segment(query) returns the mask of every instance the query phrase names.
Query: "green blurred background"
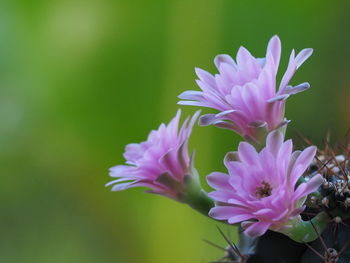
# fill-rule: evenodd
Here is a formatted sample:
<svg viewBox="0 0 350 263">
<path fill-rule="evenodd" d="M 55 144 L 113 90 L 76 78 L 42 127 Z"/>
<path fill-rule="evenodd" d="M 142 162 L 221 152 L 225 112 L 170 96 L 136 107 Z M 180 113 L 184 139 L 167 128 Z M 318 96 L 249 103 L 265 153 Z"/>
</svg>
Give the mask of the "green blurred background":
<svg viewBox="0 0 350 263">
<path fill-rule="evenodd" d="M 287 134 L 295 139 L 298 131 L 319 145 L 327 130 L 331 131 L 334 139 L 341 139 L 350 123 L 349 105 L 350 33 L 349 1 L 296 0 L 292 1 L 180 0 L 60 0 L 40 1 L 1 1 L 0 12 L 0 167 L 0 262 L 61 263 L 65 262 L 176 263 L 208 262 L 218 258 L 221 252 L 203 242 L 203 237 L 222 245 L 224 241 L 216 229 L 216 223 L 198 214 L 187 207 L 161 197 L 144 194 L 141 188 L 115 193 L 103 186 L 109 181 L 108 168 L 123 162 L 122 154 L 127 143 L 143 141 L 150 130 L 156 128 L 160 122 L 168 122 L 178 109 L 176 95 L 187 89 L 195 89 L 195 65 L 214 72 L 213 57 L 220 53 L 235 54 L 240 45 L 244 45 L 256 56 L 264 56 L 267 42 L 272 35 L 277 34 L 282 38 L 283 52 L 282 69 L 285 69 L 291 48 L 313 47 L 315 52 L 294 77 L 292 84 L 309 81 L 313 88 L 288 100 L 287 117 L 293 120 Z M 203 176 L 214 170 L 224 171 L 221 159 L 227 151 L 235 149 L 240 138 L 230 132 L 210 127 L 195 127 L 190 146 L 197 150 L 196 165 Z M 188 106 L 183 112 L 190 114 L 195 110 Z"/>
</svg>

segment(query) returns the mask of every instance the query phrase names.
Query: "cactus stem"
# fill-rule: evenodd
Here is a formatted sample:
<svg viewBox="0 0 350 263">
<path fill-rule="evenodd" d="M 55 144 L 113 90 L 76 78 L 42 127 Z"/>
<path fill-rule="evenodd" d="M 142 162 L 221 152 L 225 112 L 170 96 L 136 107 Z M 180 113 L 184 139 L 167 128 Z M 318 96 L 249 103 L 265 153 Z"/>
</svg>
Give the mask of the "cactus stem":
<svg viewBox="0 0 350 263">
<path fill-rule="evenodd" d="M 277 231 L 284 234 L 288 236 L 293 240 L 300 243 L 308 243 L 317 239 L 326 227 L 328 222 L 331 221 L 329 217 L 325 212 L 321 212 L 309 221 L 303 221 L 300 216 L 296 217 L 289 222 L 287 226 Z"/>
</svg>

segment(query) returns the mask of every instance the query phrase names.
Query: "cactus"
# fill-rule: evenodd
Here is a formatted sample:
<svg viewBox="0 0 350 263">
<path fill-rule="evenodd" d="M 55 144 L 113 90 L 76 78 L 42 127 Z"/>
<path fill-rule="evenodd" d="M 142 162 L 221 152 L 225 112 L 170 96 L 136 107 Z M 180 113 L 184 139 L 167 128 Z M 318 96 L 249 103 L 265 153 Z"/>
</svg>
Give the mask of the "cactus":
<svg viewBox="0 0 350 263">
<path fill-rule="evenodd" d="M 292 95 L 306 90 L 311 86 L 307 82 L 294 86 L 287 85 L 296 71 L 313 53 L 311 48 L 304 49 L 296 55 L 294 49 L 291 53 L 288 65 L 277 90 L 276 78 L 281 54 L 281 43 L 278 36 L 273 36 L 268 43 L 265 58 L 254 58 L 244 46 L 239 49 L 235 60 L 228 55 L 217 55 L 214 60 L 219 73 L 214 75 L 201 69 L 195 69 L 198 77 L 197 83 L 202 91 L 188 90 L 179 95 L 179 105 L 203 106 L 220 112 L 201 115 L 199 110 L 179 127 L 181 111 L 166 125 L 162 123 L 158 129 L 151 132 L 146 141 L 127 145 L 124 155 L 127 164 L 113 167 L 110 174 L 115 179 L 106 185 L 112 185 L 112 191 L 119 191 L 134 187 L 148 187 L 149 193 L 161 195 L 185 204 L 205 215 L 233 226 L 241 225 L 238 229 L 239 242 L 236 246 L 223 232 L 219 230 L 227 243 L 226 249 L 214 244 L 226 253 L 216 262 L 255 263 L 287 263 L 350 262 L 350 186 L 348 161 L 350 152 L 349 136 L 346 144 L 334 150 L 329 146 L 329 137 L 323 151 L 311 145 L 300 151 L 293 151 L 293 143 L 291 139 L 285 141 L 285 134 L 289 121 L 284 117 L 286 100 Z M 198 117 L 200 126 L 212 125 L 238 133 L 244 141 L 240 142 L 237 150 L 226 154 L 224 161 L 227 173 L 213 172 L 205 177 L 207 182 L 214 190 L 207 194 L 202 187 L 194 163 L 194 154 L 190 155 L 187 148 L 190 134 Z"/>
</svg>

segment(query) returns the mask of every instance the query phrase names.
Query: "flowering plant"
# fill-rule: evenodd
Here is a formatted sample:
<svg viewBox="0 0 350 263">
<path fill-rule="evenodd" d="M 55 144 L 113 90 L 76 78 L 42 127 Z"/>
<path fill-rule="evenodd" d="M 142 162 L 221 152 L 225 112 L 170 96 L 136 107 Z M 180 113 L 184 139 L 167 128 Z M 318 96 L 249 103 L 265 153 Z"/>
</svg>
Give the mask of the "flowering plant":
<svg viewBox="0 0 350 263">
<path fill-rule="evenodd" d="M 186 91 L 179 95 L 181 105 L 201 106 L 218 110 L 219 113 L 202 115 L 199 120 L 201 126 L 211 125 L 232 130 L 242 136 L 244 141 L 240 142 L 237 151 L 227 153 L 223 161 L 228 173 L 214 172 L 206 176 L 206 182 L 214 189 L 209 193 L 203 190 L 193 160 L 195 156 L 188 153 L 188 141 L 193 127 L 200 114 L 198 110 L 192 117 L 188 117 L 180 127 L 180 109 L 168 125 L 161 124 L 157 130 L 151 131 L 146 142 L 129 144 L 124 154 L 126 165 L 118 165 L 110 169 L 110 176 L 117 178 L 106 185 L 112 187 L 112 191 L 119 191 L 134 187 L 147 187 L 149 193 L 158 194 L 186 204 L 205 215 L 228 224 L 238 226 L 240 239 L 238 246 L 233 245 L 225 236 L 230 245 L 224 258 L 225 262 L 308 262 L 315 254 L 328 262 L 335 262 L 340 258 L 346 258 L 345 254 L 341 256 L 345 249 L 338 248 L 343 242 L 339 236 L 336 242 L 338 250 L 327 246 L 322 238 L 329 235 L 331 222 L 341 222 L 350 218 L 350 214 L 347 210 L 350 205 L 350 196 L 348 170 L 348 149 L 344 155 L 335 155 L 333 151 L 322 151 L 313 146 L 293 151 L 293 143 L 291 139 L 285 140 L 285 131 L 289 122 L 285 117 L 285 102 L 289 96 L 308 89 L 310 85 L 306 82 L 293 87 L 288 84 L 295 72 L 312 53 L 312 48 L 304 49 L 297 55 L 292 50 L 287 68 L 276 91 L 276 79 L 281 53 L 281 43 L 279 37 L 273 36 L 268 44 L 265 58 L 254 58 L 244 46 L 238 50 L 236 61 L 228 55 L 219 55 L 213 60 L 220 73 L 213 75 L 201 69 L 196 69 L 197 83 L 202 91 Z M 276 257 L 279 261 L 275 261 L 270 253 L 274 246 L 279 246 L 282 252 L 285 247 L 291 248 L 290 254 Z M 314 248 L 320 240 L 325 247 L 323 255 Z M 310 255 L 310 250 L 316 253 Z"/>
<path fill-rule="evenodd" d="M 139 144 L 130 144 L 126 146 L 126 150 L 124 156 L 128 165 L 118 165 L 110 169 L 110 175 L 117 178 L 106 185 L 114 185 L 111 191 L 118 191 L 133 187 L 142 186 L 152 188 L 150 192 L 159 194 L 179 200 L 181 200 L 184 193 L 184 180 L 186 176 L 190 177 L 194 175 L 191 172 L 191 167 L 189 155 L 187 149 L 188 140 L 194 123 L 198 117 L 199 111 L 194 115 L 190 121 L 187 118 L 178 133 L 178 129 L 181 112 L 180 109 L 168 125 L 161 124 L 158 130 L 151 132 L 147 140 Z"/>
<path fill-rule="evenodd" d="M 216 191 L 209 193 L 210 197 L 217 201 L 217 205 L 210 210 L 209 215 L 216 219 L 223 220 L 227 220 L 229 224 L 233 224 L 241 222 L 246 234 L 250 236 L 259 236 L 265 233 L 269 229 L 277 231 L 281 231 L 285 228 L 289 221 L 300 217 L 300 213 L 305 209 L 304 205 L 305 197 L 309 194 L 316 191 L 323 181 L 323 177 L 319 174 L 315 175 L 308 181 L 296 186 L 297 181 L 304 173 L 311 163 L 316 153 L 316 147 L 312 146 L 307 148 L 302 152 L 297 151 L 292 154 L 292 141 L 290 140 L 283 142 L 283 135 L 278 131 L 274 131 L 269 134 L 267 138 L 266 147 L 258 154 L 254 147 L 246 142 L 241 142 L 238 148 L 238 152 L 228 153 L 225 160 L 225 164 L 229 172 L 229 175 L 221 173 L 215 172 L 207 176 L 207 181 Z"/>
<path fill-rule="evenodd" d="M 221 111 L 217 114 L 207 114 L 200 117 L 200 124 L 205 126 L 212 124 L 219 127 L 233 130 L 242 136 L 247 140 L 256 141 L 262 143 L 267 133 L 271 131 L 285 126 L 288 122 L 284 117 L 285 100 L 291 95 L 300 92 L 309 88 L 309 83 L 303 83 L 294 87 L 288 85 L 294 73 L 312 53 L 312 49 L 303 49 L 296 57 L 294 49 L 291 53 L 287 69 L 280 83 L 278 91 L 276 91 L 276 77 L 279 65 L 281 52 L 281 46 L 280 39 L 276 36 L 271 38 L 268 45 L 265 58 L 254 58 L 247 49 L 241 47 L 237 53 L 236 62 L 228 55 L 219 55 L 215 57 L 214 62 L 220 73 L 214 76 L 204 70 L 197 68 L 196 71 L 198 78 L 197 83 L 202 91 L 186 91 L 179 95 L 181 105 L 188 105 L 208 107 Z"/>
</svg>

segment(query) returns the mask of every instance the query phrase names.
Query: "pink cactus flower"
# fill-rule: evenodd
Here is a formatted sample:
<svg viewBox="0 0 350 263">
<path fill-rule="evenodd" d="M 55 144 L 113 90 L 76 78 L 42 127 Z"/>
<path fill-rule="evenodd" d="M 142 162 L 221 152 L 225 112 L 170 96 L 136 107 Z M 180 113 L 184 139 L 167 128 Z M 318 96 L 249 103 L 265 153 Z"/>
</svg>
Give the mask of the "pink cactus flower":
<svg viewBox="0 0 350 263">
<path fill-rule="evenodd" d="M 267 133 L 289 123 L 284 117 L 285 101 L 290 95 L 303 91 L 309 88 L 309 83 L 303 83 L 293 87 L 288 84 L 295 72 L 312 53 L 312 48 L 304 49 L 296 56 L 294 49 L 291 53 L 288 66 L 280 83 L 278 91 L 276 91 L 276 77 L 279 65 L 281 52 L 281 43 L 279 37 L 275 36 L 269 41 L 265 58 L 254 58 L 246 48 L 240 47 L 235 61 L 228 55 L 219 55 L 215 57 L 214 61 L 219 73 L 214 75 L 196 67 L 196 73 L 199 78 L 196 82 L 202 91 L 186 91 L 179 95 L 180 100 L 177 104 L 207 107 L 221 111 L 217 114 L 207 114 L 200 117 L 200 124 L 204 126 L 212 124 L 219 127 L 233 130 L 248 140 L 257 142 L 265 140 Z"/>
<path fill-rule="evenodd" d="M 127 145 L 124 155 L 127 165 L 118 165 L 110 169 L 110 177 L 119 178 L 110 182 L 105 186 L 113 185 L 112 191 L 118 191 L 138 186 L 151 188 L 149 192 L 164 195 L 171 198 L 180 199 L 183 189 L 183 183 L 186 176 L 190 174 L 191 162 L 187 149 L 188 140 L 190 136 L 193 125 L 199 115 L 199 111 L 195 113 L 191 120 L 187 118 L 178 132 L 181 111 L 179 110 L 176 115 L 167 126 L 165 124 L 161 124 L 158 130 L 153 130 L 149 135 L 147 141 L 138 144 L 134 143 Z"/>
<path fill-rule="evenodd" d="M 314 157 L 316 152 L 316 147 L 311 146 L 302 151 L 296 151 L 292 153 L 292 141 L 288 140 L 284 143 L 282 133 L 278 131 L 272 131 L 267 137 L 266 147 L 262 151 L 258 153 L 253 146 L 246 142 L 240 142 L 238 152 L 228 153 L 225 159 L 225 164 L 228 170 L 229 174 L 215 172 L 207 176 L 208 184 L 216 190 L 208 194 L 216 201 L 216 206 L 210 210 L 209 216 L 218 220 L 226 220 L 230 224 L 240 223 L 246 234 L 253 237 L 262 235 L 269 229 L 276 231 L 281 230 L 287 226 L 288 222 L 296 217 L 299 217 L 304 208 L 303 204 L 308 194 L 316 191 L 323 181 L 323 177 L 318 174 L 314 176 L 309 180 L 296 186 L 298 180 L 308 168 Z"/>
</svg>

